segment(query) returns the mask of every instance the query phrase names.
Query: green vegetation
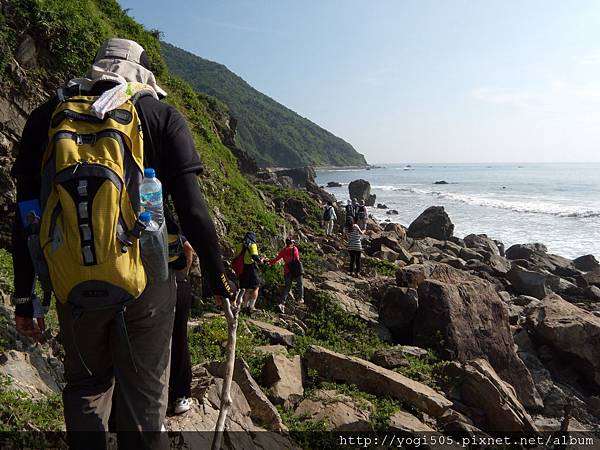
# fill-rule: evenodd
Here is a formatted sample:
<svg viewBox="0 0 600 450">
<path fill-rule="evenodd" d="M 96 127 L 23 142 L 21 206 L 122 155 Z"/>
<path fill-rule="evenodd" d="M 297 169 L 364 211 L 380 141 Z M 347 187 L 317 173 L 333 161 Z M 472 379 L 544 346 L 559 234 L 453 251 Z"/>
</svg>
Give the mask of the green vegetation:
<svg viewBox="0 0 600 450">
<path fill-rule="evenodd" d="M 0 290 L 5 293 L 12 293 L 14 284 L 14 277 L 13 270 L 12 257 L 11 253 L 4 249 L 0 249 Z"/>
<path fill-rule="evenodd" d="M 201 324 L 188 333 L 192 364 L 200 364 L 209 361 L 223 361 L 225 357 L 225 348 L 228 336 L 227 331 L 227 324 L 225 318 L 221 316 L 202 321 Z M 243 317 L 240 317 L 237 336 L 236 355 L 249 361 L 250 357 L 253 353 L 256 346 L 265 344 L 266 342 L 252 333 L 247 326 Z"/>
<path fill-rule="evenodd" d="M 11 432 L 31 430 L 58 431 L 62 429 L 64 424 L 63 415 L 62 400 L 60 394 L 56 393 L 39 400 L 33 400 L 26 394 L 19 391 L 10 389 L 11 380 L 7 377 L 2 376 L 0 379 L 0 432 Z"/>
<path fill-rule="evenodd" d="M 149 31 L 126 14 L 115 0 L 71 0 L 67 2 L 59 0 L 13 0 L 0 11 L 0 84 L 6 89 L 25 89 L 20 81 L 4 74 L 11 74 L 8 66 L 25 35 L 31 36 L 37 44 L 39 67 L 26 72 L 28 83 L 40 83 L 48 89 L 48 94 L 72 77 L 84 75 L 100 44 L 110 37 L 120 37 L 134 39 L 144 47 L 150 60 L 151 67 L 163 88 L 168 92 L 167 101 L 184 113 L 188 120 L 199 152 L 205 166 L 202 185 L 210 209 L 214 212 L 218 209 L 223 220 L 226 241 L 231 245 L 242 236 L 247 229 L 254 229 L 259 236 L 272 236 L 277 230 L 278 217 L 268 210 L 255 187 L 239 172 L 236 159 L 228 148 L 222 144 L 216 130 L 225 126 L 226 107 L 216 99 L 197 93 L 187 84 L 169 73 L 161 56 L 161 48 L 157 31 Z"/>
<path fill-rule="evenodd" d="M 449 362 L 441 360 L 430 350 L 426 356 L 420 358 L 409 355 L 405 358 L 410 362 L 408 366 L 400 367 L 394 370 L 412 379 L 423 383 L 437 390 L 441 391 L 446 387 L 456 384 L 459 381 L 449 377 L 445 372 L 445 368 Z"/>
<path fill-rule="evenodd" d="M 397 265 L 389 261 L 368 257 L 363 258 L 363 265 L 368 272 L 372 271 L 379 275 L 389 277 L 393 277 L 398 269 Z"/>
<path fill-rule="evenodd" d="M 207 60 L 163 42 L 162 47 L 164 57 L 171 71 L 186 80 L 198 91 L 211 95 L 226 103 L 234 116 L 238 121 L 236 138 L 239 146 L 251 153 L 261 166 L 276 166 L 293 167 L 309 165 L 366 165 L 365 158 L 346 142 L 256 90 L 224 66 Z"/>
<path fill-rule="evenodd" d="M 334 303 L 329 295 L 325 293 L 319 293 L 314 300 L 314 304 L 304 320 L 308 328 L 308 333 L 304 336 L 297 336 L 293 351 L 302 356 L 310 345 L 319 345 L 337 352 L 369 359 L 368 358 L 377 350 L 388 346 L 380 340 L 372 326 L 359 318 L 345 312 Z"/>
</svg>

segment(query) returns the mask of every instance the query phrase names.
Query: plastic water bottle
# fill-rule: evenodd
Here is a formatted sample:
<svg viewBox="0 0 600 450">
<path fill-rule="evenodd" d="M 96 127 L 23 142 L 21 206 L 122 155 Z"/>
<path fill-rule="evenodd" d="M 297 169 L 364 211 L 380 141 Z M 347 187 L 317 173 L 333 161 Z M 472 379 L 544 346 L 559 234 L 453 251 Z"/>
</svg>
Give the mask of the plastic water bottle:
<svg viewBox="0 0 600 450">
<path fill-rule="evenodd" d="M 150 280 L 155 281 L 165 281 L 168 277 L 168 246 L 166 232 L 166 227 L 159 225 L 153 218 L 153 213 L 150 211 L 145 211 L 140 214 L 139 219 L 146 227 L 142 232 L 140 237 L 141 255 L 145 270 Z"/>
<path fill-rule="evenodd" d="M 152 213 L 152 220 L 160 227 L 164 221 L 163 206 L 162 184 L 160 182 L 156 177 L 154 168 L 146 168 L 144 171 L 144 178 L 140 186 L 140 199 L 141 205 L 144 211 L 148 211 Z"/>
</svg>

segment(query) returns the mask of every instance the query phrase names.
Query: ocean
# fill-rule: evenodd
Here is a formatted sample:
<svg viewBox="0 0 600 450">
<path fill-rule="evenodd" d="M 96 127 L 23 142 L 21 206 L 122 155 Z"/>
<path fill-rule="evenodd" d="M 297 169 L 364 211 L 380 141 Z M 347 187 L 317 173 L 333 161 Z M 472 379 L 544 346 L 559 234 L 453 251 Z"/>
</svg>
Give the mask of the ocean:
<svg viewBox="0 0 600 450">
<path fill-rule="evenodd" d="M 385 165 L 368 170 L 362 169 L 321 170 L 317 172 L 317 184 L 326 186 L 332 180 L 343 184 L 340 188 L 325 188 L 340 201 L 348 200 L 348 182 L 361 178 L 371 182 L 371 192 L 377 195 L 376 203 L 382 203 L 398 211 L 399 215 L 387 215 L 385 209 L 369 208 L 371 214 L 380 221 L 398 222 L 407 226 L 426 208 L 433 205 L 444 206 L 455 226 L 455 235 L 461 237 L 473 233 L 484 233 L 503 242 L 506 247 L 519 243 L 542 242 L 548 247 L 549 252 L 571 258 L 593 253 L 600 260 L 600 163 L 507 163 L 503 164 L 419 164 Z M 433 184 L 437 181 L 445 181 L 449 184 Z"/>
</svg>

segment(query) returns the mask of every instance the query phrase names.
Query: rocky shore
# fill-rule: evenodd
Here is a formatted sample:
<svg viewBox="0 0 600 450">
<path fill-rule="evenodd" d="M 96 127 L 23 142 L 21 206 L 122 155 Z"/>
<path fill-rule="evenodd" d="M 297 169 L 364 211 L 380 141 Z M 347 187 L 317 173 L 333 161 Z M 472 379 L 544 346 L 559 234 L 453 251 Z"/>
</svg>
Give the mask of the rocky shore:
<svg viewBox="0 0 600 450">
<path fill-rule="evenodd" d="M 283 315 L 268 306 L 274 303 L 278 288 L 264 287 L 262 310 L 256 317 L 242 317 L 242 328 L 254 345 L 241 350 L 234 377 L 234 406 L 227 430 L 246 431 L 245 437 L 228 440 L 230 448 L 296 448 L 314 445 L 306 431 L 398 431 L 415 437 L 427 433 L 452 437 L 486 436 L 501 432 L 518 432 L 534 435 L 545 432 L 578 431 L 600 440 L 600 264 L 591 254 L 572 260 L 548 253 L 543 243 L 504 246 L 484 235 L 454 236 L 452 222 L 442 207 L 431 206 L 407 227 L 394 223 L 380 224 L 369 218 L 364 243 L 366 269 L 361 277 L 347 275 L 345 245 L 340 235 L 327 237 L 309 224 L 310 205 L 293 198 L 279 204 L 282 217 L 293 226 L 307 265 L 305 305 L 292 305 Z M 38 398 L 61 389 L 60 348 L 53 339 L 42 347 L 18 342 L 10 325 L 8 306 L 2 308 L 9 324 L 4 338 L 9 344 L 0 361 L 0 373 L 13 380 L 11 387 Z M 186 415 L 169 417 L 168 424 L 175 448 L 206 444 L 207 434 L 193 435 L 182 431 L 213 429 L 218 412 L 223 360 L 206 358 L 194 368 L 193 396 L 196 404 Z M 204 312 L 190 322 L 190 333 L 203 333 L 223 318 L 216 312 Z M 275 185 L 295 184 L 300 175 L 265 173 L 257 178 Z M 331 196 L 314 184 L 308 171 L 303 190 L 315 201 L 331 200 Z M 339 228 L 344 220 L 342 208 L 338 208 Z M 274 201 L 266 190 L 265 201 Z M 265 434 L 259 430 L 277 431 Z"/>
</svg>

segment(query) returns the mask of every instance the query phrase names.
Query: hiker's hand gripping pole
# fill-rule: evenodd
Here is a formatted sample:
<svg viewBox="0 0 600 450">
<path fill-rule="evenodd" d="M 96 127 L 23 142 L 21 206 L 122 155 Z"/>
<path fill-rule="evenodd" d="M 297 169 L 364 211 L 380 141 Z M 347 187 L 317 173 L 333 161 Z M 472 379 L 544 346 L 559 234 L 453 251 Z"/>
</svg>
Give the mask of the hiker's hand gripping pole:
<svg viewBox="0 0 600 450">
<path fill-rule="evenodd" d="M 223 307 L 228 328 L 228 339 L 226 349 L 226 369 L 221 392 L 220 409 L 211 449 L 214 450 L 221 450 L 223 434 L 225 427 L 226 418 L 232 403 L 231 392 L 231 385 L 234 371 L 237 331 L 239 313 L 241 308 L 244 293 L 244 289 L 239 289 L 233 303 L 226 296 L 223 300 Z"/>
</svg>

